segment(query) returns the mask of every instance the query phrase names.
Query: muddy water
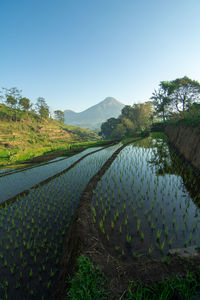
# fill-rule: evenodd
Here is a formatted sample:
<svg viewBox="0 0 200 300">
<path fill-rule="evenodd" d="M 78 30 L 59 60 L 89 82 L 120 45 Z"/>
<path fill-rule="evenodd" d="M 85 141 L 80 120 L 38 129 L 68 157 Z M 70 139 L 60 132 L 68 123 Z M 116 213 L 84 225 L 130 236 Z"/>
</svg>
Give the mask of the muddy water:
<svg viewBox="0 0 200 300">
<path fill-rule="evenodd" d="M 167 254 L 170 248 L 175 248 L 186 247 L 192 245 L 200 245 L 200 212 L 199 205 L 200 201 L 199 184 L 200 180 L 199 175 L 195 174 L 190 167 L 178 158 L 175 152 L 169 148 L 164 139 L 148 138 L 140 142 L 135 143 L 124 148 L 99 182 L 93 196 L 93 206 L 95 210 L 93 219 L 101 234 L 105 244 L 113 254 L 116 254 L 126 260 L 131 260 L 141 255 L 159 258 Z"/>
</svg>

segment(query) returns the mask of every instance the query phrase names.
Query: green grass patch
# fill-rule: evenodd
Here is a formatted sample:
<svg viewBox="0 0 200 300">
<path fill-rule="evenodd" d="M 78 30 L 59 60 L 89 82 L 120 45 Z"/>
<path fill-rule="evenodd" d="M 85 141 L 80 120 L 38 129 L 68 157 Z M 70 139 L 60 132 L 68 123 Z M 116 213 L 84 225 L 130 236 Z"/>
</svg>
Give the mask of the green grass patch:
<svg viewBox="0 0 200 300">
<path fill-rule="evenodd" d="M 144 287 L 141 281 L 137 282 L 130 281 L 127 296 L 124 298 L 127 300 L 140 300 L 149 299 L 156 300 L 160 299 L 165 300 L 172 300 L 177 299 L 188 300 L 197 295 L 197 290 L 200 289 L 200 285 L 199 278 L 196 278 L 189 270 L 184 278 L 177 275 L 174 277 L 152 285 L 148 287 Z"/>
<path fill-rule="evenodd" d="M 70 284 L 71 286 L 67 293 L 68 297 L 68 299 L 86 300 L 103 299 L 109 299 L 109 293 L 105 291 L 106 283 L 107 281 L 104 275 L 98 267 L 94 267 L 93 263 L 89 260 L 89 258 L 82 256 L 80 256 L 77 261 L 78 263 L 78 270 L 75 276 L 70 280 Z"/>
<path fill-rule="evenodd" d="M 196 275 L 189 271 L 188 270 L 185 276 L 175 276 L 154 284 L 150 286 L 146 286 L 140 281 L 135 281 L 137 282 L 130 281 L 127 291 L 124 294 L 123 299 L 128 300 L 172 300 L 176 299 L 187 300 L 191 299 L 198 295 L 199 297 L 200 287 L 200 274 Z M 110 293 L 106 290 L 109 286 L 109 282 L 101 271 L 98 267 L 94 267 L 93 263 L 87 257 L 81 256 L 77 259 L 78 265 L 78 270 L 74 277 L 69 281 L 70 287 L 68 291 L 67 290 L 68 299 L 78 300 L 87 299 L 87 300 L 110 299 Z"/>
<path fill-rule="evenodd" d="M 161 139 L 165 141 L 166 143 L 168 140 L 168 139 L 167 135 L 163 132 L 151 132 L 150 135 L 152 138 L 157 139 Z"/>
<path fill-rule="evenodd" d="M 125 138 L 121 141 L 123 145 L 124 144 L 134 142 L 139 140 L 143 137 L 140 136 L 136 136 L 138 137 L 127 137 Z"/>
<path fill-rule="evenodd" d="M 25 112 L 11 108 L 3 104 L 0 104 L 0 140 L 1 144 L 0 155 L 0 166 L 12 165 L 20 163 L 32 158 L 60 151 L 68 151 L 72 149 L 85 148 L 106 144 L 106 141 L 102 143 L 100 136 L 90 130 L 85 129 L 78 127 L 66 125 L 56 120 L 50 118 L 42 119 L 36 114 L 30 111 Z M 99 140 L 101 142 L 96 144 Z"/>
</svg>

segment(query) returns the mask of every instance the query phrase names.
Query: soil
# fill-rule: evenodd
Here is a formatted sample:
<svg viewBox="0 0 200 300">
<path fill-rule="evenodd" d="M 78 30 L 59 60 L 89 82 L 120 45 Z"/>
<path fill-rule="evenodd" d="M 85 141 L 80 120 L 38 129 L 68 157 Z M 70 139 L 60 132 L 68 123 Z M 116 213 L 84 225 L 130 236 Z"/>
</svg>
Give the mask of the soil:
<svg viewBox="0 0 200 300">
<path fill-rule="evenodd" d="M 200 134 L 199 127 L 188 127 L 182 125 L 176 126 L 170 125 L 165 128 L 165 132 L 169 138 L 169 142 L 179 151 L 179 153 L 183 155 L 186 160 L 190 162 L 193 166 L 199 170 L 200 170 L 200 154 L 199 156 L 200 150 Z"/>
<path fill-rule="evenodd" d="M 200 262 L 200 257 L 196 257 L 192 259 L 181 259 L 176 256 L 172 256 L 169 264 L 156 260 L 141 257 L 132 261 L 132 262 L 127 263 L 113 254 L 109 250 L 103 242 L 100 234 L 93 223 L 92 217 L 91 204 L 93 195 L 93 191 L 96 187 L 98 182 L 112 163 L 118 154 L 127 144 L 125 144 L 117 150 L 94 177 L 90 180 L 81 197 L 79 205 L 72 220 L 70 228 L 64 242 L 63 253 L 61 262 L 60 271 L 55 293 L 55 299 L 67 299 L 67 295 L 66 291 L 69 286 L 68 285 L 67 280 L 73 276 L 77 270 L 77 266 L 76 262 L 78 257 L 82 254 L 90 258 L 94 265 L 100 267 L 102 271 L 110 281 L 108 290 L 110 291 L 110 299 L 123 299 L 127 291 L 130 279 L 131 281 L 142 280 L 144 285 L 150 285 L 163 279 L 176 275 L 185 276 L 187 269 L 197 273 Z"/>
</svg>

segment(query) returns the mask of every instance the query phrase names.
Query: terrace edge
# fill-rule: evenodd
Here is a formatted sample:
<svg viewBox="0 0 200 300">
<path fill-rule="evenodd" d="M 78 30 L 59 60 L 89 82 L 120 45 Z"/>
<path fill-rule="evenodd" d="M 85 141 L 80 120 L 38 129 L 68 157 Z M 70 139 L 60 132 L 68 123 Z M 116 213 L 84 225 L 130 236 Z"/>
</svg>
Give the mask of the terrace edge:
<svg viewBox="0 0 200 300">
<path fill-rule="evenodd" d="M 165 133 L 168 137 L 169 143 L 171 143 L 186 160 L 194 167 L 200 171 L 200 127 L 192 127 L 181 125 L 173 126 L 175 125 L 167 125 L 165 129 Z"/>
</svg>

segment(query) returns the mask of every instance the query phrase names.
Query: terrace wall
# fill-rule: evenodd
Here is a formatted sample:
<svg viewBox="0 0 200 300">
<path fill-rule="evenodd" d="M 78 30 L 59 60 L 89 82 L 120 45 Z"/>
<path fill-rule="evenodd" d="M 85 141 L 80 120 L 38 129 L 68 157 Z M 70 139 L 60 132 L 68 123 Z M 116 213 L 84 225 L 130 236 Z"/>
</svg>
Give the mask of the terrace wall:
<svg viewBox="0 0 200 300">
<path fill-rule="evenodd" d="M 169 141 L 180 153 L 188 161 L 196 168 L 200 170 L 200 128 L 198 127 L 190 127 L 182 125 L 168 125 L 165 129 L 165 133 L 166 133 L 169 139 Z"/>
</svg>

